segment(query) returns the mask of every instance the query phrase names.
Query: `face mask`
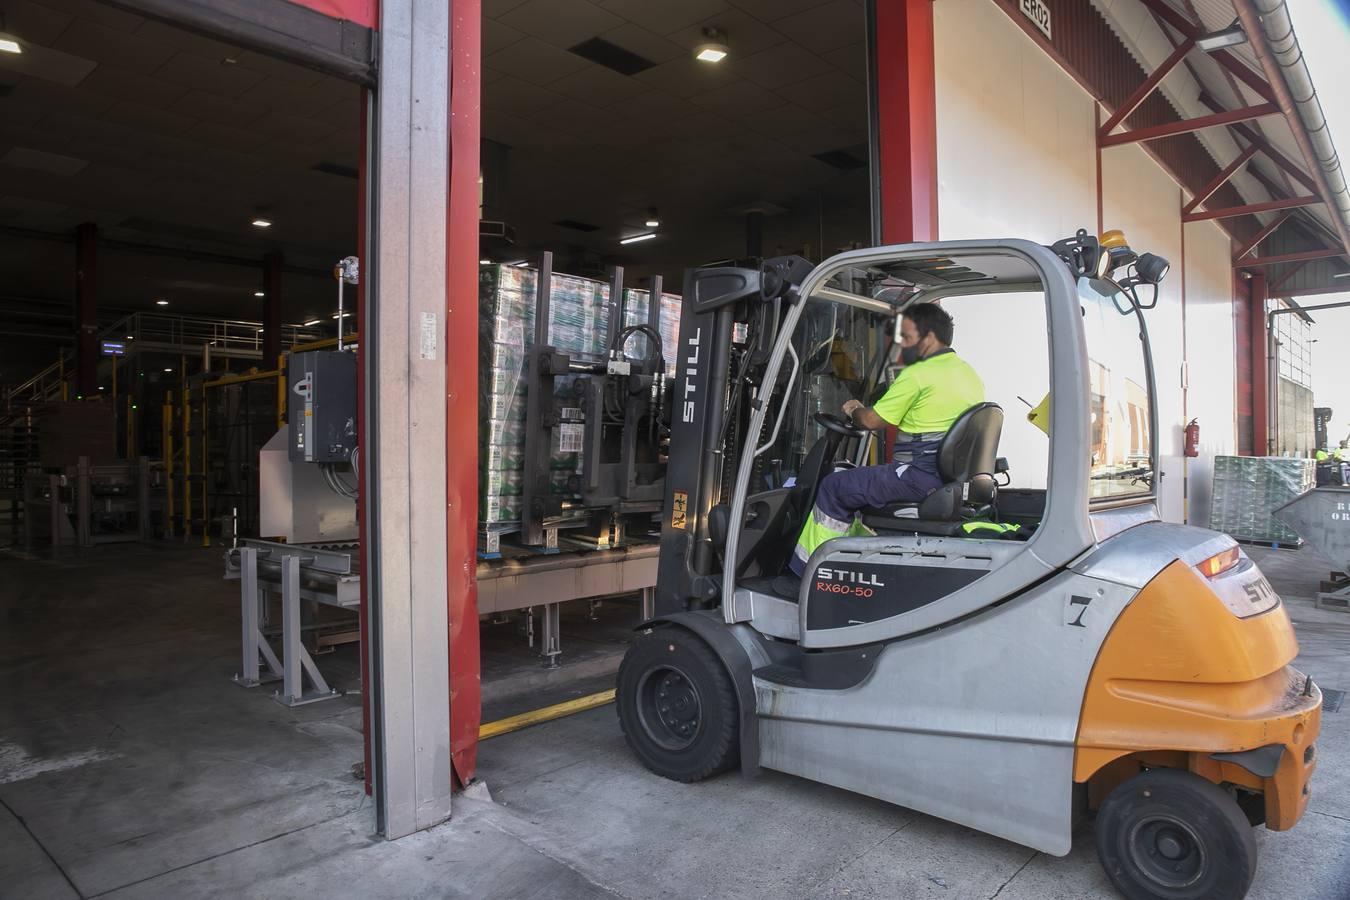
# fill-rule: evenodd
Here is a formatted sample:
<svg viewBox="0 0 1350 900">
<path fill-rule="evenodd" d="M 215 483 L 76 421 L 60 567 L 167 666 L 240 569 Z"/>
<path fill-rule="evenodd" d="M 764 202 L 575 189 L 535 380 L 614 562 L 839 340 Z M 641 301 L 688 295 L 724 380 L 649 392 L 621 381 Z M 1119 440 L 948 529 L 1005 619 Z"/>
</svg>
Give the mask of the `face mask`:
<svg viewBox="0 0 1350 900">
<path fill-rule="evenodd" d="M 910 346 L 901 346 L 901 360 L 907 366 L 914 364 L 920 360 L 920 353 L 918 345 L 917 344 Z"/>
</svg>

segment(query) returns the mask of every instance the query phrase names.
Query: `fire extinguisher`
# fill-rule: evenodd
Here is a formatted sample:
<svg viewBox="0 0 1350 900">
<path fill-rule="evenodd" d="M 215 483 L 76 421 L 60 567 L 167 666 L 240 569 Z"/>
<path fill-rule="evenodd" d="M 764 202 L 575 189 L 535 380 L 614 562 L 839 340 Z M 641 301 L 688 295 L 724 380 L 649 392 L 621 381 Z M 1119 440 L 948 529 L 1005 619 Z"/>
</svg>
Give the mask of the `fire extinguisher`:
<svg viewBox="0 0 1350 900">
<path fill-rule="evenodd" d="M 1187 425 L 1184 430 L 1184 456 L 1190 458 L 1194 458 L 1198 456 L 1199 450 L 1199 427 L 1197 419 L 1192 419 Z"/>
</svg>

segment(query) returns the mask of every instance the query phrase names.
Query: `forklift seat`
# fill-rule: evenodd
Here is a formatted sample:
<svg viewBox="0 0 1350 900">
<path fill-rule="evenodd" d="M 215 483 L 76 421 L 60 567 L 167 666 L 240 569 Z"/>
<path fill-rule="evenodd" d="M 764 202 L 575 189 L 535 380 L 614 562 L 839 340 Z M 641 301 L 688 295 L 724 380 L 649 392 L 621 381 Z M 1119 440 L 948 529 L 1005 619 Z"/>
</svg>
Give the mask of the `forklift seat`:
<svg viewBox="0 0 1350 900">
<path fill-rule="evenodd" d="M 862 523 L 875 530 L 946 536 L 960 535 L 965 522 L 984 513 L 996 499 L 997 485 L 993 475 L 1002 468 L 997 453 L 1004 417 L 1001 407 L 994 402 L 984 402 L 971 407 L 959 416 L 940 442 L 937 453 L 939 474 L 943 485 L 919 503 L 907 502 L 861 510 Z"/>
</svg>

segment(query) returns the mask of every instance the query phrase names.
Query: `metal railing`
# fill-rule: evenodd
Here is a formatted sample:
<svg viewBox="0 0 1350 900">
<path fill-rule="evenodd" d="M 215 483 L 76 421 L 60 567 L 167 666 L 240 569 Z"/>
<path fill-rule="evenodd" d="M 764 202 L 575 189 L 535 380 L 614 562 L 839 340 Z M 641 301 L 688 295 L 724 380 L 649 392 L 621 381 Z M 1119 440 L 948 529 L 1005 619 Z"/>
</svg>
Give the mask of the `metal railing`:
<svg viewBox="0 0 1350 900">
<path fill-rule="evenodd" d="M 114 340 L 126 343 L 125 352 L 135 352 L 138 346 L 163 352 L 196 354 L 206 347 L 211 353 L 261 355 L 264 344 L 263 323 L 255 321 L 224 319 L 173 314 L 137 312 L 127 316 L 102 329 L 98 336 L 99 341 Z M 56 361 L 19 384 L 0 387 L 0 412 L 13 413 L 15 404 L 29 404 L 64 399 L 68 392 L 67 378 L 74 370 L 74 353 L 64 350 Z M 279 344 L 284 351 L 298 346 L 325 342 L 325 330 L 315 326 L 282 325 Z M 264 360 L 266 366 L 276 361 Z"/>
<path fill-rule="evenodd" d="M 263 323 L 256 321 L 224 319 L 171 314 L 137 312 L 102 330 L 100 339 L 125 340 L 155 345 L 157 349 L 171 347 L 177 351 L 190 352 L 208 346 L 220 350 L 261 351 L 264 343 Z M 323 338 L 323 332 L 316 327 L 281 325 L 280 344 L 282 348 Z"/>
<path fill-rule="evenodd" d="M 39 403 L 61 398 L 65 381 L 65 375 L 70 354 L 62 353 L 57 361 L 21 383 L 4 390 L 4 413 L 13 413 L 15 404 Z"/>
</svg>

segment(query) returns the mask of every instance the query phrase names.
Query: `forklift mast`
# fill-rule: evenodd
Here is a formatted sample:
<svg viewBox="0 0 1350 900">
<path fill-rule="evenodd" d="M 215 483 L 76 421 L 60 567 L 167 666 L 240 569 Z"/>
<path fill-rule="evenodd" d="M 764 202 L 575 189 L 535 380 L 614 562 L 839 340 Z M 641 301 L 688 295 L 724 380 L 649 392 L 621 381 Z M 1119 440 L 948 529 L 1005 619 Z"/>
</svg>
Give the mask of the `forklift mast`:
<svg viewBox="0 0 1350 900">
<path fill-rule="evenodd" d="M 658 615 L 715 605 L 720 592 L 720 567 L 709 531 L 709 513 L 723 498 L 729 462 L 734 464 L 737 448 L 743 446 L 751 405 L 766 401 L 750 394 L 757 381 L 750 373 L 764 365 L 775 342 L 782 304 L 789 301 L 813 265 L 802 257 L 790 256 L 764 260 L 758 267 L 714 266 L 686 271 L 677 360 L 655 606 Z M 737 340 L 737 325 L 745 326 L 743 343 Z"/>
</svg>

